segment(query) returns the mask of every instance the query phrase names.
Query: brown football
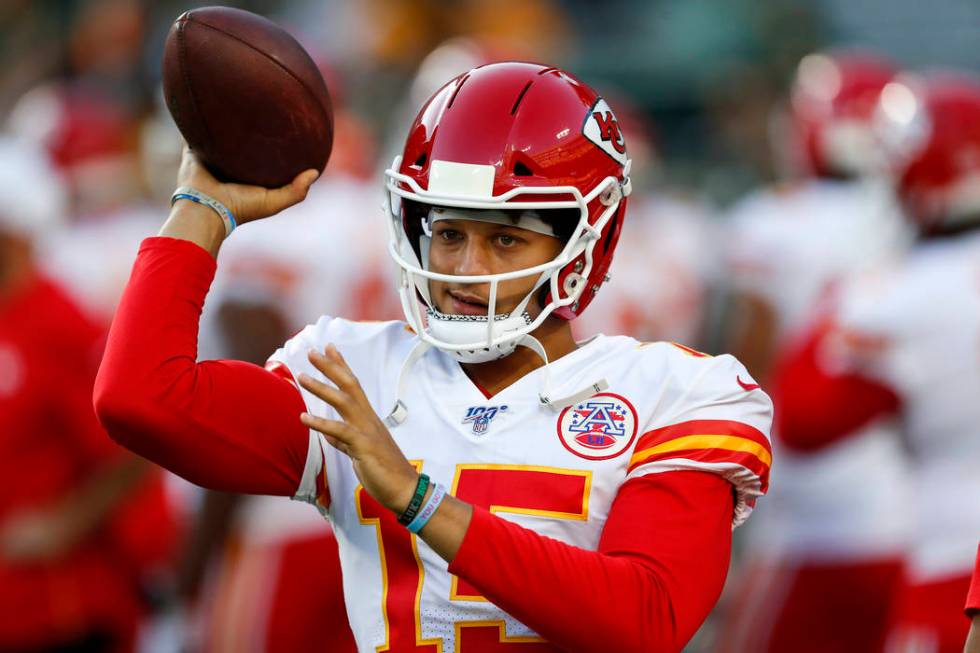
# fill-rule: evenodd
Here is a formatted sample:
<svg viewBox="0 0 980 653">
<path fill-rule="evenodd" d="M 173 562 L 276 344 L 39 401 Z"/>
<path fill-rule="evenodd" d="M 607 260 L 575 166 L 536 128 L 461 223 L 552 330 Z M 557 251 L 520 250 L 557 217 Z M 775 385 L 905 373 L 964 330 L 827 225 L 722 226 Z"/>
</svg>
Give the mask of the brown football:
<svg viewBox="0 0 980 653">
<path fill-rule="evenodd" d="M 290 182 L 300 172 L 314 167 L 322 172 L 328 160 L 333 142 L 333 113 L 327 87 L 314 61 L 293 37 L 270 20 L 247 11 L 225 7 L 206 7 L 183 13 L 173 25 L 167 37 L 163 59 L 163 85 L 167 106 L 189 146 L 219 179 L 276 188 Z"/>
</svg>

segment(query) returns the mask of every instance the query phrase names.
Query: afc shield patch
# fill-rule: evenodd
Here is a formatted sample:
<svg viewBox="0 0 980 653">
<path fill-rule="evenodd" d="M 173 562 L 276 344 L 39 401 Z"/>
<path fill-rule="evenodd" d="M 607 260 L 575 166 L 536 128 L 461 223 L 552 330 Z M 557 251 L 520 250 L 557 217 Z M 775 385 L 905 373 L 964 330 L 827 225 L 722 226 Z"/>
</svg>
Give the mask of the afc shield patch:
<svg viewBox="0 0 980 653">
<path fill-rule="evenodd" d="M 624 397 L 611 393 L 599 393 L 580 403 L 564 409 L 559 416 L 557 423 L 558 436 L 564 447 L 577 456 L 591 460 L 604 460 L 614 458 L 629 449 L 636 437 L 637 431 L 637 417 L 635 409 Z"/>
<path fill-rule="evenodd" d="M 625 165 L 627 161 L 625 138 L 621 131 L 619 123 L 611 109 L 604 99 L 598 98 L 586 116 L 582 129 L 583 135 L 621 165 Z"/>
</svg>

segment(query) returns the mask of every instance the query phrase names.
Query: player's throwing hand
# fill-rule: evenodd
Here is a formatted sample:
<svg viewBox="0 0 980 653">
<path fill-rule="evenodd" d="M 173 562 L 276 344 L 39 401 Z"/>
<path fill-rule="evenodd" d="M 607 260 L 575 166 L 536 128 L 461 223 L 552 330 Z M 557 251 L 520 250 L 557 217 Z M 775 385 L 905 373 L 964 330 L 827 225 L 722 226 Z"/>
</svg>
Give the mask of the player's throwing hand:
<svg viewBox="0 0 980 653">
<path fill-rule="evenodd" d="M 274 189 L 235 183 L 222 183 L 215 178 L 199 160 L 192 150 L 185 144 L 177 181 L 179 187 L 191 187 L 216 199 L 225 205 L 231 212 L 239 224 L 271 216 L 301 201 L 305 198 L 310 187 L 319 174 L 315 169 L 306 170 L 298 175 L 287 185 Z"/>
</svg>

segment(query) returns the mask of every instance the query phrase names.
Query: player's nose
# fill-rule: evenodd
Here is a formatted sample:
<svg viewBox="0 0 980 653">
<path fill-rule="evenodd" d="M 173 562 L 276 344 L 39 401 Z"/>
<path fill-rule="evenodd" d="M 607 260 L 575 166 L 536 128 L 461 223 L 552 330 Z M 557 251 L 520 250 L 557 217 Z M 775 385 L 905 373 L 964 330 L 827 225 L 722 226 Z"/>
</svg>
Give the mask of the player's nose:
<svg viewBox="0 0 980 653">
<path fill-rule="evenodd" d="M 467 276 L 491 274 L 492 272 L 490 261 L 491 259 L 488 245 L 484 243 L 482 238 L 471 238 L 466 239 L 457 259 L 454 274 L 461 276 Z"/>
</svg>

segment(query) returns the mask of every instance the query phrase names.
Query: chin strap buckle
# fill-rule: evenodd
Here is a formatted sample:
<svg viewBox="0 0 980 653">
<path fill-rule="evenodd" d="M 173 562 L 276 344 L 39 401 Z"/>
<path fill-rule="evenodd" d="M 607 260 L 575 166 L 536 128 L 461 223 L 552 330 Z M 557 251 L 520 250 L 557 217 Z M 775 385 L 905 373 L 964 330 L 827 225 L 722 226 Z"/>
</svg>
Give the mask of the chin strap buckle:
<svg viewBox="0 0 980 653">
<path fill-rule="evenodd" d="M 552 410 L 559 411 L 579 403 L 609 388 L 609 383 L 603 378 L 590 385 L 570 395 L 564 397 L 552 399 L 544 394 L 539 394 L 539 400 L 542 405 L 550 407 Z"/>
<path fill-rule="evenodd" d="M 394 406 L 384 420 L 385 425 L 390 428 L 393 428 L 403 423 L 406 418 L 408 413 L 407 408 L 402 400 L 397 398 Z"/>
</svg>

